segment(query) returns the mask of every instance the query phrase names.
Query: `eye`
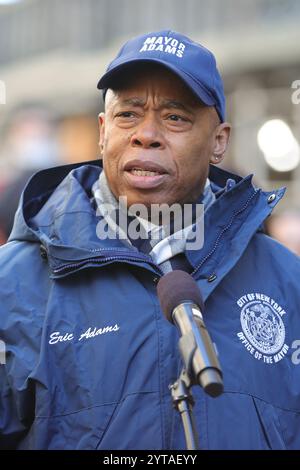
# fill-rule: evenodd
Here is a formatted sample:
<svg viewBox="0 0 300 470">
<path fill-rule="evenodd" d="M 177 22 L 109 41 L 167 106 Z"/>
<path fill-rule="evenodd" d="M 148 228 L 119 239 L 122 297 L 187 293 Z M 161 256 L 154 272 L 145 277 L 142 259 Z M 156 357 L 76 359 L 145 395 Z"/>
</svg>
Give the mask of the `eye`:
<svg viewBox="0 0 300 470">
<path fill-rule="evenodd" d="M 120 117 L 127 118 L 131 118 L 135 116 L 133 112 L 128 111 L 124 111 L 119 113 L 115 116 Z"/>
<path fill-rule="evenodd" d="M 175 122 L 179 122 L 181 121 L 185 122 L 188 120 L 184 117 L 176 114 L 172 114 L 168 116 L 168 119 Z"/>
</svg>

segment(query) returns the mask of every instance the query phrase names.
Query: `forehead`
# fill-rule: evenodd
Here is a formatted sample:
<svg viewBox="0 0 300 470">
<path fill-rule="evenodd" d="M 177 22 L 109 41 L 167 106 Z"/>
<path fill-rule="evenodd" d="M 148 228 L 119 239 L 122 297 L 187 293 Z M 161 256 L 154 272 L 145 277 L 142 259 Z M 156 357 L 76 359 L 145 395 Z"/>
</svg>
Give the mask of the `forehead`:
<svg viewBox="0 0 300 470">
<path fill-rule="evenodd" d="M 175 99 L 195 107 L 204 106 L 201 102 L 179 77 L 165 67 L 155 64 L 144 64 L 138 66 L 129 68 L 126 72 L 118 77 L 112 85 L 111 88 L 116 96 L 120 99 L 130 96 L 136 96 L 154 94 L 157 99 Z"/>
</svg>

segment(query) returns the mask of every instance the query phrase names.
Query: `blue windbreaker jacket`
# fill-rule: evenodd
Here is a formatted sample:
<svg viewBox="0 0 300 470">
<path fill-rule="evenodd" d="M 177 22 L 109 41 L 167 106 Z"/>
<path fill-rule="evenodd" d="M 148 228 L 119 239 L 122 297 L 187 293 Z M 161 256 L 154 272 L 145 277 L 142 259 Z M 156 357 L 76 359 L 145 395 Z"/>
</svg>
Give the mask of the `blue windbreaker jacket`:
<svg viewBox="0 0 300 470">
<path fill-rule="evenodd" d="M 30 181 L 23 194 L 9 243 L 0 249 L 0 338 L 6 346 L 6 364 L 0 365 L 1 383 L 0 412 L 0 444 L 2 448 L 37 449 L 185 449 L 185 441 L 180 418 L 172 406 L 169 385 L 175 381 L 182 367 L 178 349 L 178 331 L 162 316 L 156 292 L 156 284 L 162 273 L 149 256 L 131 251 L 117 240 L 98 240 L 96 233 L 98 219 L 90 202 L 92 186 L 102 169 L 97 161 L 86 164 L 61 167 L 39 172 Z M 300 298 L 299 294 L 300 260 L 279 244 L 262 233 L 261 224 L 284 193 L 283 189 L 268 194 L 254 187 L 250 177 L 243 179 L 213 167 L 209 175 L 217 193 L 217 200 L 206 213 L 204 249 L 187 253 L 196 280 L 205 298 L 205 322 L 217 349 L 224 376 L 224 394 L 215 399 L 205 395 L 200 387 L 192 387 L 196 404 L 194 410 L 202 449 L 300 449 Z M 223 190 L 229 177 L 237 182 L 230 190 Z"/>
</svg>

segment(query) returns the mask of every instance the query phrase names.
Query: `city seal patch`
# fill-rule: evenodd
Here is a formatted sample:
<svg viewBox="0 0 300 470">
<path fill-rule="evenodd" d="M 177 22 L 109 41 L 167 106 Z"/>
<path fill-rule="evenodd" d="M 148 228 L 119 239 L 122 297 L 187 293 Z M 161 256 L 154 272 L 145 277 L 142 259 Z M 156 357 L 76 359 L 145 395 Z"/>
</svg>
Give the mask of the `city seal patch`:
<svg viewBox="0 0 300 470">
<path fill-rule="evenodd" d="M 279 362 L 287 354 L 289 347 L 285 342 L 286 332 L 283 318 L 286 313 L 284 309 L 273 299 L 266 295 L 261 293 L 250 293 L 238 298 L 237 305 L 241 308 L 240 319 L 242 330 L 237 335 L 240 341 L 253 357 L 266 363 L 271 364 Z"/>
</svg>

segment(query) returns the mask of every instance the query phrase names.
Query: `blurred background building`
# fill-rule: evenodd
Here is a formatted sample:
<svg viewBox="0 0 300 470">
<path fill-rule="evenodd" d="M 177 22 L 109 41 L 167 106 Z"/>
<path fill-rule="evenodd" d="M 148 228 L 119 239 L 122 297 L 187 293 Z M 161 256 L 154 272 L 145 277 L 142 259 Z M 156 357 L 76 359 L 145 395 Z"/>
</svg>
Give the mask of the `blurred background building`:
<svg viewBox="0 0 300 470">
<path fill-rule="evenodd" d="M 96 87 L 98 78 L 124 41 L 134 35 L 164 29 L 175 29 L 204 44 L 215 53 L 224 80 L 227 97 L 228 120 L 234 125 L 230 148 L 224 166 L 242 174 L 255 173 L 255 183 L 268 189 L 287 185 L 288 193 L 275 214 L 287 211 L 300 212 L 300 167 L 299 163 L 300 121 L 300 0 L 292 0 L 139 0 L 0 0 L 0 213 L 1 209 L 1 191 L 15 183 L 19 191 L 20 181 L 16 184 L 16 175 L 23 174 L 23 180 L 36 169 L 64 162 L 75 162 L 97 158 L 97 115 L 103 106 L 100 94 Z"/>
</svg>

